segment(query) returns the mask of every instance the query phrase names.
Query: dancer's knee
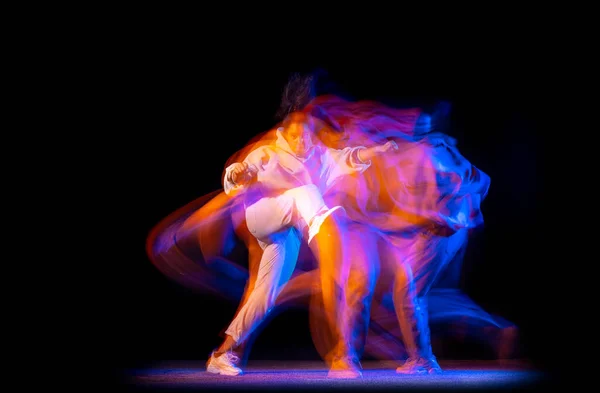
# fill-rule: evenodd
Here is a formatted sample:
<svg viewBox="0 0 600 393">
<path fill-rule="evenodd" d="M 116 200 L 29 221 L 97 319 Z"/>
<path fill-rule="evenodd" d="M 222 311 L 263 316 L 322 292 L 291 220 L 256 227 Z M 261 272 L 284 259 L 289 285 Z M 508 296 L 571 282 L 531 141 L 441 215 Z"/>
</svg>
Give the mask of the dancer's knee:
<svg viewBox="0 0 600 393">
<path fill-rule="evenodd" d="M 346 212 L 340 205 L 327 210 L 319 214 L 313 218 L 309 226 L 308 240 L 309 245 L 315 237 L 321 237 L 339 236 L 341 230 L 341 226 L 344 225 L 346 217 Z"/>
</svg>

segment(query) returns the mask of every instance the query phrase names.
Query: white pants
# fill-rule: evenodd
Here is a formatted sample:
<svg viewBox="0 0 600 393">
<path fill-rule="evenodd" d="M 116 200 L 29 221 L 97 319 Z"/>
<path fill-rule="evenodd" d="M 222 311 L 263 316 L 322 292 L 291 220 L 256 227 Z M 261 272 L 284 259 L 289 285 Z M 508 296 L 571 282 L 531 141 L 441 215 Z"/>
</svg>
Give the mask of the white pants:
<svg viewBox="0 0 600 393">
<path fill-rule="evenodd" d="M 264 252 L 259 265 L 256 283 L 245 304 L 240 310 L 225 332 L 238 344 L 245 340 L 262 321 L 274 304 L 277 297 L 290 278 L 295 268 L 300 248 L 300 239 L 307 228 L 308 230 L 308 243 L 317 234 L 322 223 L 331 213 L 342 207 L 338 206 L 331 209 L 327 207 L 319 190 L 313 185 L 308 185 L 289 190 L 278 196 L 262 198 L 246 208 L 246 221 L 249 230 L 257 239 Z"/>
</svg>

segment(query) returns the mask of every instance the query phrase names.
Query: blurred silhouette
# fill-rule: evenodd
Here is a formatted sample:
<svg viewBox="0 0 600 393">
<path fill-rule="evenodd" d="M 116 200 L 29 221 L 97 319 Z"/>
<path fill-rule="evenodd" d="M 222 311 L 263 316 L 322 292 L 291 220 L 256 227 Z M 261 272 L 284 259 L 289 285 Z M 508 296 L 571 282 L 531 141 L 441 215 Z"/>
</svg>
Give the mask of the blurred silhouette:
<svg viewBox="0 0 600 393">
<path fill-rule="evenodd" d="M 500 358 L 514 356 L 516 328 L 512 323 L 486 312 L 459 289 L 460 270 L 470 231 L 482 224 L 481 204 L 487 193 L 489 178 L 460 155 L 453 139 L 432 127 L 444 124 L 450 106 L 443 102 L 431 116 L 418 108 L 395 109 L 372 101 L 351 102 L 332 95 L 314 96 L 314 76 L 293 76 L 294 88 L 285 89 L 279 116 L 286 116 L 300 109 L 314 117 L 318 142 L 330 148 L 342 149 L 354 146 L 372 147 L 393 140 L 399 149 L 393 155 L 372 158 L 371 168 L 360 176 L 349 175 L 327 189 L 323 199 L 328 206 L 343 206 L 348 217 L 343 222 L 350 257 L 321 266 L 302 243 L 294 245 L 298 258 L 295 271 L 285 273 L 291 280 L 278 290 L 271 315 L 290 305 L 309 306 L 313 339 L 317 349 L 326 360 L 341 345 L 356 350 L 358 358 L 363 350 L 372 357 L 408 361 L 398 371 L 417 372 L 436 370 L 428 325 L 439 340 L 478 341 L 491 350 L 485 355 Z M 163 273 L 189 287 L 222 295 L 239 302 L 238 316 L 256 285 L 263 247 L 249 232 L 244 202 L 216 191 L 191 203 L 163 220 L 149 235 L 147 245 L 149 258 Z M 322 296 L 316 296 L 323 288 L 323 266 L 334 266 L 342 263 L 341 276 L 336 277 L 336 289 L 326 288 L 324 292 L 343 291 L 347 313 L 332 311 L 340 302 L 325 309 Z M 249 152 L 277 141 L 277 128 L 255 137 L 246 147 L 232 156 L 226 165 L 243 160 Z M 253 337 L 249 336 L 240 348 L 241 358 L 247 358 Z M 324 327 L 331 325 L 353 327 L 341 334 Z M 293 228 L 298 239 L 302 230 Z M 295 95 L 293 89 L 298 89 L 303 93 Z M 364 306 L 372 301 L 372 309 Z M 339 316 L 331 322 L 331 315 Z M 356 322 L 367 318 L 367 323 Z"/>
</svg>

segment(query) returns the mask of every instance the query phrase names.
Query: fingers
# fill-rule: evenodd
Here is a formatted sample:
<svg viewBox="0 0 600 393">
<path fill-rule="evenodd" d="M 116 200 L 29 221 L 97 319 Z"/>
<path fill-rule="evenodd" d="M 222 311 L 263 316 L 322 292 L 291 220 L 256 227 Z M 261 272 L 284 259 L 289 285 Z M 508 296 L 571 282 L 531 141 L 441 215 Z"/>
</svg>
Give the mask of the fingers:
<svg viewBox="0 0 600 393">
<path fill-rule="evenodd" d="M 232 169 L 231 179 L 235 182 L 238 182 L 241 176 L 244 172 L 245 171 L 243 165 L 235 165 L 237 166 Z"/>
<path fill-rule="evenodd" d="M 240 182 L 244 183 L 249 181 L 256 174 L 258 170 L 253 166 L 247 163 L 243 162 L 238 164 L 232 169 L 232 173 L 231 177 L 235 183 L 241 184 Z"/>
<path fill-rule="evenodd" d="M 233 172 L 237 175 L 239 175 L 243 173 L 247 170 L 247 164 L 245 163 L 240 163 L 240 164 L 236 166 L 233 170 Z"/>
<path fill-rule="evenodd" d="M 258 173 L 258 169 L 254 166 L 249 166 L 246 172 L 252 176 L 253 176 Z"/>
<path fill-rule="evenodd" d="M 387 151 L 392 150 L 390 149 L 397 150 L 398 148 L 398 146 L 396 142 L 392 140 L 390 140 L 384 144 L 383 147 L 383 151 Z"/>
</svg>

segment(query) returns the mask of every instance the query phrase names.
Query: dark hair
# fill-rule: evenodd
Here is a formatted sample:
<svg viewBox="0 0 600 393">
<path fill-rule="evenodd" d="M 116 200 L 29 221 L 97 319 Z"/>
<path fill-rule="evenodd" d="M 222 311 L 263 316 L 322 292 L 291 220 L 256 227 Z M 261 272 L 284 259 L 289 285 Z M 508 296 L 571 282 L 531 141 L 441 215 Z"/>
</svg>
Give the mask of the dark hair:
<svg viewBox="0 0 600 393">
<path fill-rule="evenodd" d="M 281 121 L 290 113 L 303 110 L 312 99 L 319 95 L 317 83 L 328 74 L 325 70 L 318 68 L 306 73 L 294 73 L 290 75 L 286 84 L 283 89 L 279 108 L 276 113 L 276 117 L 277 121 Z"/>
</svg>

